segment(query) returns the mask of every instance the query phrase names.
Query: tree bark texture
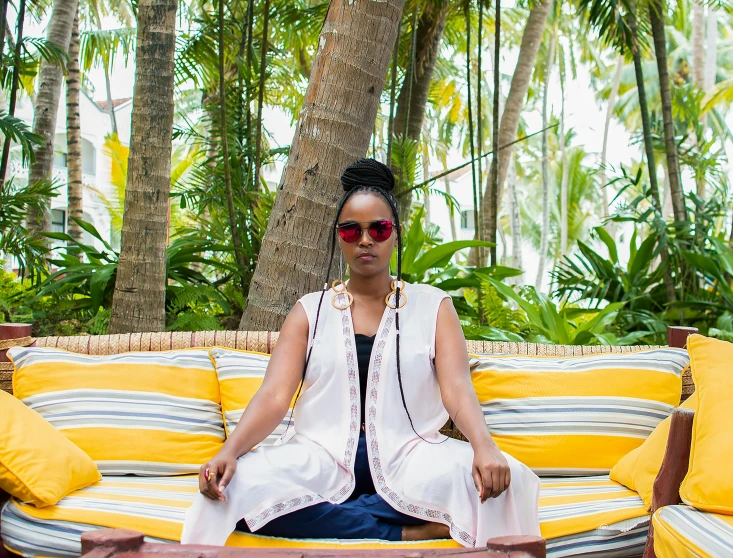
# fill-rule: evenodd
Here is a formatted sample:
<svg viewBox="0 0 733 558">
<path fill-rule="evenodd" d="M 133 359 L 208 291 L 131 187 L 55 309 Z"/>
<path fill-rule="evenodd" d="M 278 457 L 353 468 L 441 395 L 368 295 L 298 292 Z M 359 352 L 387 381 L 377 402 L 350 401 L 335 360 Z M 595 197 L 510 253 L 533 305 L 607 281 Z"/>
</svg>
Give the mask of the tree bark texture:
<svg viewBox="0 0 733 558">
<path fill-rule="evenodd" d="M 371 1 L 363 0 L 333 0 L 322 29 L 303 105 L 291 147 L 289 159 L 279 186 L 250 288 L 247 305 L 239 329 L 277 331 L 297 299 L 304 294 L 322 288 L 332 231 L 330 225 L 335 216 L 335 207 L 342 194 L 339 178 L 343 169 L 367 151 L 404 5 L 404 0 Z"/>
<path fill-rule="evenodd" d="M 168 226 L 168 205 L 171 176 L 171 150 L 173 115 L 175 32 L 177 0 L 139 0 L 135 84 L 133 96 L 132 126 L 121 250 L 110 319 L 109 334 L 118 333 L 163 331 L 165 326 L 166 257 Z"/>
<path fill-rule="evenodd" d="M 14 61 L 9 103 L 8 112 L 9 116 L 14 116 L 16 107 L 19 84 L 19 77 L 21 61 L 21 51 L 23 43 L 23 31 L 26 8 L 26 0 L 20 0 L 18 13 L 16 42 L 12 46 L 14 53 Z M 2 158 L 0 162 L 0 192 L 4 189 L 8 166 L 11 140 L 6 136 L 3 145 Z"/>
<path fill-rule="evenodd" d="M 44 180 L 50 180 L 53 166 L 54 144 L 56 129 L 58 108 L 63 80 L 63 68 L 51 62 L 44 60 L 41 65 L 34 108 L 33 132 L 44 137 L 45 142 L 35 149 L 35 162 L 31 165 L 29 173 L 29 184 Z M 78 0 L 55 0 L 48 25 L 47 40 L 56 44 L 64 53 L 68 53 L 73 25 L 78 5 Z M 28 211 L 27 222 L 29 232 L 34 233 L 50 230 L 50 211 Z"/>
<path fill-rule="evenodd" d="M 79 102 L 80 98 L 79 45 L 79 17 L 77 12 L 72 32 L 69 48 L 69 56 L 66 80 L 66 119 L 67 141 L 67 212 L 68 234 L 80 243 L 83 238 L 83 229 L 71 218 L 83 219 L 82 166 L 82 149 L 81 126 Z"/>
<path fill-rule="evenodd" d="M 517 180 L 515 164 L 512 159 L 508 172 L 507 179 L 507 185 L 510 198 L 510 221 L 512 244 L 512 267 L 523 270 L 522 249 L 522 236 L 521 213 L 518 198 L 516 184 Z M 523 280 L 523 274 L 511 279 L 514 284 L 522 284 Z"/>
<path fill-rule="evenodd" d="M 600 178 L 600 185 L 602 196 L 603 207 L 602 208 L 604 221 L 610 216 L 609 198 L 606 186 L 606 172 L 609 131 L 614 109 L 620 86 L 624 61 L 623 54 L 619 54 L 606 110 L 601 157 Z M 608 232 L 613 236 L 615 235 L 615 227 L 613 221 L 605 225 Z"/>
<path fill-rule="evenodd" d="M 666 0 L 656 0 L 649 5 L 649 11 L 653 37 L 660 84 L 660 91 L 662 103 L 662 114 L 664 126 L 664 136 L 665 148 L 674 216 L 676 221 L 684 221 L 686 217 L 686 211 L 680 171 L 678 150 L 675 135 L 666 47 L 665 24 L 664 19 L 666 11 Z"/>
<path fill-rule="evenodd" d="M 717 23 L 718 12 L 713 5 L 708 6 L 706 25 L 707 29 L 706 34 L 706 53 L 705 57 L 704 88 L 707 93 L 715 85 L 717 68 L 717 36 L 718 32 Z"/>
<path fill-rule="evenodd" d="M 561 231 L 560 258 L 566 255 L 568 248 L 568 232 L 569 228 L 568 215 L 568 193 L 569 167 L 567 157 L 565 127 L 565 92 L 564 81 L 565 77 L 562 71 L 560 76 L 561 82 L 561 103 L 560 136 L 561 162 L 562 168 L 560 205 L 561 203 Z"/>
<path fill-rule="evenodd" d="M 394 130 L 397 135 L 403 134 L 405 130 L 408 138 L 419 141 L 428 100 L 428 96 L 433 73 L 439 50 L 448 10 L 448 3 L 438 6 L 431 2 L 426 4 L 419 18 L 416 35 L 415 65 L 413 73 L 412 88 L 405 79 L 398 95 L 396 113 L 394 123 Z M 398 199 L 401 221 L 406 223 L 408 218 L 412 199 L 412 191 L 406 191 L 398 195 Z M 400 173 L 399 169 L 393 168 L 395 173 Z"/>
<path fill-rule="evenodd" d="M 534 68 L 547 18 L 553 4 L 552 0 L 544 0 L 532 8 L 529 14 L 522 38 L 517 65 L 513 74 L 510 89 L 505 102 L 500 124 L 497 145 L 501 147 L 515 141 L 522 110 Z M 492 192 L 491 181 L 486 187 L 481 206 L 484 213 L 482 221 L 485 228 L 482 236 L 483 240 L 496 243 L 498 211 L 501 201 L 503 184 L 505 183 L 513 148 L 509 147 L 497 151 L 497 177 L 496 192 Z M 489 178 L 494 170 L 490 169 Z"/>
<path fill-rule="evenodd" d="M 541 171 L 542 185 L 542 214 L 541 235 L 538 270 L 534 286 L 539 290 L 541 286 L 548 258 L 550 227 L 550 195 L 548 147 L 548 132 L 547 128 L 548 116 L 547 112 L 548 108 L 549 83 L 551 78 L 555 49 L 555 35 L 551 34 L 549 43 L 544 80 L 542 108 L 542 153 Z"/>
<path fill-rule="evenodd" d="M 692 69 L 693 83 L 700 88 L 704 88 L 705 33 L 705 22 L 704 7 L 700 0 L 692 0 L 692 10 L 693 14 L 692 21 L 692 34 L 691 38 L 692 56 Z"/>
<path fill-rule="evenodd" d="M 661 203 L 656 171 L 656 159 L 652 139 L 651 126 L 645 88 L 643 70 L 637 35 L 637 28 L 634 16 L 632 15 L 629 20 L 631 30 L 633 37 L 632 54 L 639 101 L 639 108 L 641 115 L 644 145 L 646 154 L 649 177 L 649 190 L 652 204 L 657 211 L 661 211 Z"/>
</svg>

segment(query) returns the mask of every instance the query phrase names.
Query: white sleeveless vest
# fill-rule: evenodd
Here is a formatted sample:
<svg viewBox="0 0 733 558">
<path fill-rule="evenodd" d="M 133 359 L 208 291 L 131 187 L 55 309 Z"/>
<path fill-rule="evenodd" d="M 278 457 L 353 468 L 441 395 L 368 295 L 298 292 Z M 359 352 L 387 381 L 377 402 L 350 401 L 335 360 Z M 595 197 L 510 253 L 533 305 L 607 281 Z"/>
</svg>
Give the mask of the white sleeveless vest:
<svg viewBox="0 0 733 558">
<path fill-rule="evenodd" d="M 464 546 L 483 546 L 490 537 L 509 535 L 539 535 L 538 507 L 539 479 L 525 466 L 507 455 L 511 470 L 511 487 L 498 497 L 481 504 L 471 476 L 473 451 L 468 443 L 444 437 L 438 431 L 448 420 L 434 369 L 436 321 L 439 305 L 448 294 L 432 286 L 406 283 L 404 289 L 409 301 L 398 310 L 400 323 L 400 364 L 404 396 L 415 429 L 428 443 L 414 433 L 403 406 L 397 376 L 395 349 L 395 310 L 385 307 L 369 362 L 365 420 L 368 455 L 372 477 L 378 493 L 395 509 L 408 515 L 450 526 L 451 537 Z M 345 501 L 354 490 L 354 461 L 360 429 L 361 405 L 355 341 L 350 308 L 338 310 L 331 304 L 335 292 L 331 289 L 324 295 L 311 357 L 303 388 L 294 412 L 294 426 L 278 445 L 258 448 L 237 459 L 237 472 L 224 492 L 227 502 L 212 501 L 199 493 L 186 515 L 181 543 L 223 545 L 242 517 L 254 532 L 273 519 L 292 511 L 326 501 L 336 504 Z M 299 298 L 308 316 L 311 338 L 321 291 Z"/>
</svg>

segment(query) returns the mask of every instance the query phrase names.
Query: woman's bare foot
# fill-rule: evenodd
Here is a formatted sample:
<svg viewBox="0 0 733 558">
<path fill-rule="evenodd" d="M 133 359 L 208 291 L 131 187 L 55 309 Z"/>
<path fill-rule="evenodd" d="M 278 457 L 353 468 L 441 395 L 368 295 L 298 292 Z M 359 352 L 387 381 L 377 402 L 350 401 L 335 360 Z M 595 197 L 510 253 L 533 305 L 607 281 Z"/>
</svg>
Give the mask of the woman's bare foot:
<svg viewBox="0 0 733 558">
<path fill-rule="evenodd" d="M 450 538 L 450 531 L 448 526 L 437 523 L 429 522 L 422 525 L 415 525 L 403 526 L 402 531 L 402 541 L 408 541 L 425 540 L 446 539 Z"/>
</svg>

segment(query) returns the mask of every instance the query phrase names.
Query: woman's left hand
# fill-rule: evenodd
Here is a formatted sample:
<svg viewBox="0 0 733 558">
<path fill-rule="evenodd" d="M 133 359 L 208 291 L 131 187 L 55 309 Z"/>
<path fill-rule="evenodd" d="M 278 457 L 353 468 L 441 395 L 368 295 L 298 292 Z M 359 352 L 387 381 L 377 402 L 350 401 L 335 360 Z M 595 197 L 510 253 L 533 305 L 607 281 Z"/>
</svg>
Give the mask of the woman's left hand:
<svg viewBox="0 0 733 558">
<path fill-rule="evenodd" d="M 472 468 L 472 474 L 475 485 L 479 493 L 481 503 L 485 502 L 487 498 L 494 498 L 498 496 L 508 488 L 511 480 L 511 475 L 509 466 L 507 460 L 499 449 L 494 443 L 490 444 L 474 450 L 474 458 Z"/>
</svg>

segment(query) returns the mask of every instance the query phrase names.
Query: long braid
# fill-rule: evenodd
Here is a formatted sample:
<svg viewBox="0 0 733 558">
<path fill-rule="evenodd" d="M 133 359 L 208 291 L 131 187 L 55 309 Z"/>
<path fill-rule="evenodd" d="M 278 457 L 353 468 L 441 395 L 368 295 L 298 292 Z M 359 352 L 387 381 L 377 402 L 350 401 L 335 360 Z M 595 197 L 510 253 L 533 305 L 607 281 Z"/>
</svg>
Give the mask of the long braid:
<svg viewBox="0 0 733 558">
<path fill-rule="evenodd" d="M 348 167 L 341 176 L 341 183 L 346 191 L 337 207 L 336 214 L 331 229 L 331 244 L 327 270 L 317 309 L 316 317 L 301 380 L 290 415 L 290 419 L 299 398 L 304 382 L 314 343 L 321 308 L 324 296 L 328 289 L 328 282 L 335 252 L 337 226 L 340 214 L 345 204 L 355 192 L 379 194 L 387 203 L 392 212 L 396 229 L 397 241 L 397 274 L 395 292 L 396 297 L 395 301 L 396 357 L 397 373 L 402 403 L 413 432 L 424 441 L 433 444 L 437 444 L 424 439 L 416 430 L 407 406 L 403 386 L 400 361 L 400 339 L 399 306 L 401 286 L 402 254 L 402 241 L 400 230 L 399 212 L 397 206 L 396 199 L 391 191 L 394 186 L 394 175 L 389 167 L 373 159 L 359 159 Z M 287 433 L 291 419 L 286 427 Z M 436 443 L 442 443 L 449 438 Z"/>
<path fill-rule="evenodd" d="M 298 388 L 293 406 L 290 411 L 290 414 L 285 433 L 287 432 L 292 421 L 292 416 L 304 383 L 315 339 L 323 299 L 328 289 L 328 282 L 335 252 L 336 240 L 336 230 L 339 216 L 343 207 L 355 190 L 352 190 L 345 193 L 337 208 L 337 211 L 331 229 L 331 243 L 327 269 L 317 309 L 316 317 L 309 345 L 308 351 L 302 373 L 301 381 Z"/>
</svg>

